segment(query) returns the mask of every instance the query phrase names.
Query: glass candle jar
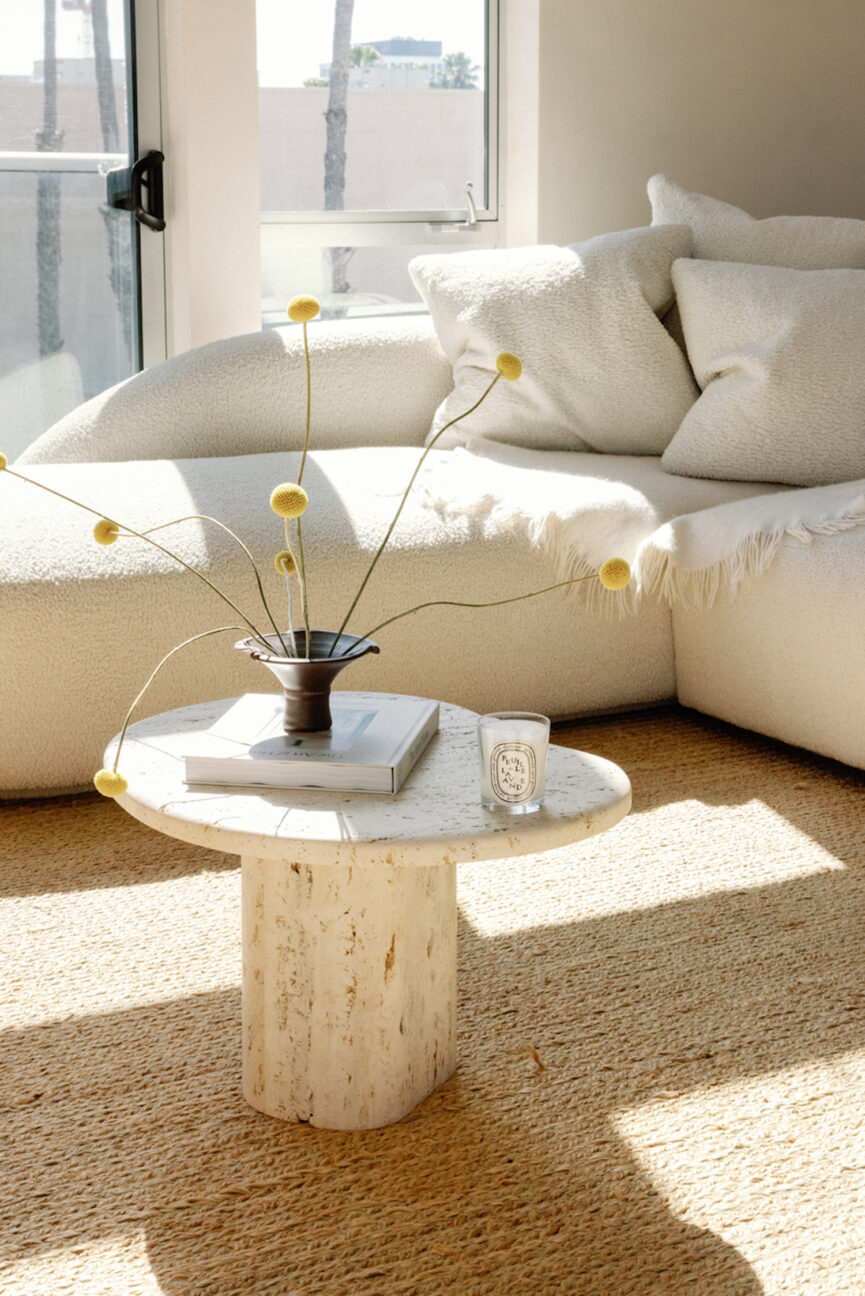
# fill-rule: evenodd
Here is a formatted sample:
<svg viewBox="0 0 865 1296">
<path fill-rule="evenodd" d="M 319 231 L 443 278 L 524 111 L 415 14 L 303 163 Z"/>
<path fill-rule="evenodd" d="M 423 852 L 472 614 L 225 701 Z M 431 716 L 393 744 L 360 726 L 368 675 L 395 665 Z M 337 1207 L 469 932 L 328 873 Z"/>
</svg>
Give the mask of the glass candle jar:
<svg viewBox="0 0 865 1296">
<path fill-rule="evenodd" d="M 486 714 L 478 718 L 478 734 L 481 768 L 481 802 L 486 809 L 512 814 L 525 814 L 540 810 L 544 800 L 550 719 L 535 713 L 513 711 Z"/>
</svg>

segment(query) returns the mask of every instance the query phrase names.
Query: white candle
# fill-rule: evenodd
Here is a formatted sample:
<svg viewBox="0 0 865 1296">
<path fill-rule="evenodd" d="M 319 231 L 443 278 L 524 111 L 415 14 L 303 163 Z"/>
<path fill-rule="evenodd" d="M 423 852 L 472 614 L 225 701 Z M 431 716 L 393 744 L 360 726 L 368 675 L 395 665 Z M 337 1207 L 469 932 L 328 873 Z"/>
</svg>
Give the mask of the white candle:
<svg viewBox="0 0 865 1296">
<path fill-rule="evenodd" d="M 550 723 L 546 717 L 529 713 L 496 713 L 479 718 L 479 738 L 481 762 L 481 800 L 486 807 L 517 813 L 526 813 L 540 808 L 545 794 L 546 765 Z"/>
</svg>

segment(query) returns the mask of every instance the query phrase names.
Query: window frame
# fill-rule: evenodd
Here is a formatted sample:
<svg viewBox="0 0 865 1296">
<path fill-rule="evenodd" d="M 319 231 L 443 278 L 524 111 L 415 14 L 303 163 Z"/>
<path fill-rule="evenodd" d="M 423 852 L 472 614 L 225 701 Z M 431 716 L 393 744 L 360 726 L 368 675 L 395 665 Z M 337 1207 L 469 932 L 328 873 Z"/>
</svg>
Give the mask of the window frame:
<svg viewBox="0 0 865 1296">
<path fill-rule="evenodd" d="M 130 80 L 128 95 L 133 122 L 132 143 L 133 161 L 153 150 L 163 151 L 161 63 L 159 9 L 157 4 L 143 0 L 128 0 L 127 65 Z M 137 228 L 135 268 L 138 315 L 139 361 L 142 370 L 163 360 L 169 355 L 167 305 L 166 239 L 163 233 L 144 229 Z"/>
<path fill-rule="evenodd" d="M 487 62 L 485 71 L 484 122 L 487 202 L 482 206 L 476 203 L 476 221 L 469 223 L 469 207 L 446 209 L 394 209 L 379 211 L 349 209 L 342 211 L 261 211 L 261 226 L 284 226 L 292 229 L 292 242 L 298 246 L 327 247 L 337 243 L 360 247 L 415 245 L 441 240 L 467 246 L 497 242 L 500 223 L 500 77 L 501 43 L 500 0 L 484 0 Z"/>
<path fill-rule="evenodd" d="M 158 25 L 159 71 L 167 227 L 165 233 L 165 311 L 168 356 L 233 335 L 262 329 L 261 250 L 263 223 L 260 196 L 256 16 L 255 0 L 139 0 L 140 15 L 152 14 Z M 355 247 L 420 243 L 456 250 L 477 245 L 531 244 L 537 241 L 539 200 L 539 74 L 540 0 L 496 0 L 496 57 L 490 61 L 490 118 L 495 130 L 494 159 L 498 206 L 494 219 L 489 207 L 481 211 L 476 229 L 460 227 L 466 211 L 453 212 L 455 219 L 428 223 L 409 212 L 410 219 L 367 222 L 353 213 L 337 213 L 337 220 L 311 220 L 308 212 L 291 220 L 293 242 L 300 247 L 328 246 L 335 242 Z"/>
</svg>

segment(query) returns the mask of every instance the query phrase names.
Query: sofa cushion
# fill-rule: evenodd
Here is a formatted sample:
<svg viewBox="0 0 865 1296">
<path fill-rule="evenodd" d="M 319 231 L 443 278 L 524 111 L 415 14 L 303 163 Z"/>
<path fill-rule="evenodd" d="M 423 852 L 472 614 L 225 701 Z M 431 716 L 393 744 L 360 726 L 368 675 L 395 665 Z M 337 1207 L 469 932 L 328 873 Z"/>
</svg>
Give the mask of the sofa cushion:
<svg viewBox="0 0 865 1296">
<path fill-rule="evenodd" d="M 809 544 L 788 535 L 778 545 L 771 563 L 758 578 L 722 588 L 712 606 L 694 610 L 679 602 L 673 608 L 678 696 L 683 705 L 865 769 L 865 675 L 862 646 L 865 641 L 865 600 L 855 592 L 865 588 L 865 546 L 861 527 L 843 534 L 815 536 Z M 862 858 L 859 846 L 851 847 L 850 860 Z"/>
<path fill-rule="evenodd" d="M 500 382 L 480 408 L 442 437 L 439 447 L 456 445 L 475 435 L 538 449 L 593 450 L 616 453 L 655 454 L 662 452 L 697 393 L 685 361 L 656 316 L 672 299 L 671 263 L 690 251 L 690 233 L 684 228 L 626 230 L 566 247 L 548 246 L 424 256 L 410 262 L 412 276 L 431 313 L 443 349 L 454 368 L 454 390 L 437 409 L 431 437 L 474 404 L 495 375 L 495 357 L 502 351 L 516 352 L 523 364 L 523 375 L 515 384 Z"/>
<path fill-rule="evenodd" d="M 683 259 L 674 264 L 673 274 L 688 353 L 703 394 L 687 414 L 663 456 L 663 467 L 669 472 L 702 477 L 818 486 L 865 477 L 865 368 L 860 361 L 865 332 L 865 270 L 810 271 Z"/>
<path fill-rule="evenodd" d="M 92 515 L 0 472 L 4 543 L 0 556 L 0 793 L 87 786 L 129 704 L 165 652 L 194 633 L 235 622 L 235 615 L 209 588 L 150 545 L 125 537 L 106 549 L 92 540 Z M 517 706 L 561 717 L 662 700 L 674 691 L 670 610 L 654 600 L 623 621 L 593 613 L 582 599 L 557 590 L 538 598 L 485 609 L 433 608 L 395 622 L 380 633 L 382 653 L 354 664 L 339 677 L 340 687 L 381 689 L 439 697 L 483 712 Z M 216 516 L 240 535 L 258 558 L 265 589 L 279 622 L 284 624 L 285 588 L 270 560 L 283 543 L 282 524 L 267 505 L 273 484 L 297 474 L 299 455 L 273 454 L 226 458 L 98 464 L 44 465 L 21 471 L 137 530 L 194 512 Z M 506 515 L 443 517 L 423 505 L 419 489 L 411 497 L 349 627 L 358 633 L 426 598 L 487 601 L 551 584 L 550 561 Z M 312 622 L 327 629 L 340 620 L 388 525 L 419 456 L 415 448 L 312 451 L 303 480 L 311 499 L 303 524 Z M 552 453 L 548 467 L 559 464 L 568 493 L 596 511 L 598 483 L 608 478 L 608 539 L 630 545 L 675 513 L 747 495 L 747 485 L 680 479 L 664 474 L 657 459 Z M 157 678 L 138 714 L 248 691 L 274 691 L 270 672 L 230 647 L 242 634 L 231 632 L 192 645 L 175 655 Z M 157 533 L 253 616 L 259 600 L 248 560 L 230 536 L 202 521 Z M 615 516 L 623 504 L 627 511 L 618 531 Z M 431 461 L 452 457 L 433 451 Z"/>
<path fill-rule="evenodd" d="M 295 326 L 224 339 L 190 350 L 141 372 L 78 407 L 31 444 L 17 460 L 18 464 L 124 461 L 242 455 L 300 448 L 305 435 L 306 374 L 302 331 Z M 314 443 L 319 449 L 356 445 L 422 445 L 433 412 L 451 386 L 451 373 L 427 316 L 313 322 L 308 329 L 312 379 L 312 424 Z"/>
<path fill-rule="evenodd" d="M 0 552 L 0 795 L 87 787 L 129 705 L 164 653 L 194 633 L 235 622 L 236 616 L 209 588 L 153 548 L 130 537 L 103 548 L 92 537 L 93 516 L 0 472 L 0 512 L 4 542 Z M 433 608 L 397 621 L 377 635 L 382 652 L 353 664 L 339 676 L 338 686 L 420 694 L 487 711 L 517 707 L 562 717 L 670 698 L 675 691 L 669 609 L 656 602 L 622 624 L 594 616 L 558 591 L 539 598 L 487 609 Z M 255 553 L 273 612 L 284 625 L 286 590 L 271 561 L 283 544 L 282 523 L 268 507 L 270 490 L 299 470 L 296 453 L 100 464 L 42 465 L 21 471 L 138 529 L 190 513 L 211 514 L 233 528 Z M 419 492 L 411 498 L 349 627 L 359 633 L 425 598 L 482 601 L 550 584 L 548 560 L 504 521 L 447 518 L 421 505 Z M 395 509 L 420 453 L 413 447 L 313 451 L 303 476 L 311 501 L 303 520 L 312 624 L 329 629 L 342 618 Z M 230 646 L 243 634 L 230 632 L 191 645 L 172 657 L 147 694 L 138 715 L 249 691 L 275 692 L 271 673 Z M 217 528 L 193 521 L 154 537 L 180 552 L 247 611 L 260 606 L 249 562 L 235 542 Z"/>
<path fill-rule="evenodd" d="M 648 193 L 651 201 L 653 226 L 688 225 L 693 232 L 693 257 L 704 259 L 806 269 L 852 268 L 865 267 L 865 220 L 819 216 L 778 216 L 758 220 L 737 207 L 705 195 L 687 192 L 663 174 L 657 174 L 648 181 Z"/>
</svg>

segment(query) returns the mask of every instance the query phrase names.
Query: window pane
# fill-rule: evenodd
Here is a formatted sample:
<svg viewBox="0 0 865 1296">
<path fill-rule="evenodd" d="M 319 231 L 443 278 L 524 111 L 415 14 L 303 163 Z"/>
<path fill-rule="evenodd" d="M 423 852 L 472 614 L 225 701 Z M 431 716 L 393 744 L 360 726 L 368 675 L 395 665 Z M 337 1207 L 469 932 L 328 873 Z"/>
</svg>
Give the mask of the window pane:
<svg viewBox="0 0 865 1296">
<path fill-rule="evenodd" d="M 129 163 L 129 126 L 127 109 L 124 0 L 49 0 L 24 6 L 17 0 L 0 0 L 0 255 L 0 405 L 4 413 L 4 452 L 15 454 L 77 404 L 138 369 L 135 238 L 130 215 L 107 208 L 105 171 Z"/>
<path fill-rule="evenodd" d="M 486 0 L 356 0 L 310 5 L 307 0 L 258 0 L 262 199 L 263 211 L 465 211 L 465 184 L 471 183 L 477 208 L 487 207 L 485 116 Z M 338 81 L 333 60 L 335 22 L 340 14 L 351 19 L 342 42 L 348 85 L 344 101 L 335 99 Z M 345 128 L 341 133 L 339 111 L 345 109 Z"/>
<path fill-rule="evenodd" d="M 336 298 L 329 291 L 331 254 L 344 249 L 299 246 L 290 239 L 291 227 L 266 225 L 263 229 L 262 252 L 264 282 L 263 325 L 269 327 L 287 324 L 286 307 L 292 296 L 310 293 L 320 299 L 323 318 L 332 318 L 424 312 L 426 308 L 408 274 L 408 263 L 415 255 L 461 250 L 444 248 L 440 244 L 363 247 L 348 249 L 351 254 L 345 269 L 350 291 Z"/>
<path fill-rule="evenodd" d="M 104 177 L 92 174 L 58 174 L 59 223 L 58 242 L 61 252 L 57 266 L 57 318 L 62 349 L 73 356 L 81 374 L 82 401 L 130 375 L 131 325 L 133 314 L 131 266 L 128 261 L 112 289 L 108 225 L 118 227 L 119 239 L 128 246 L 127 213 L 100 211 L 105 189 Z M 0 240 L 0 374 L 37 359 L 40 354 L 38 286 L 39 254 L 36 237 L 40 178 L 32 173 L 0 173 L 0 210 L 3 214 L 3 236 Z"/>
</svg>

